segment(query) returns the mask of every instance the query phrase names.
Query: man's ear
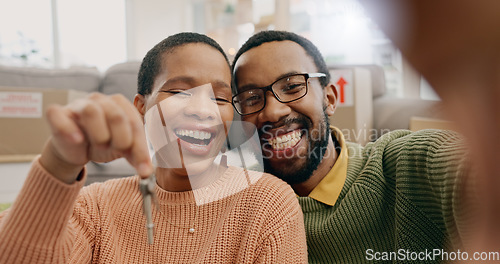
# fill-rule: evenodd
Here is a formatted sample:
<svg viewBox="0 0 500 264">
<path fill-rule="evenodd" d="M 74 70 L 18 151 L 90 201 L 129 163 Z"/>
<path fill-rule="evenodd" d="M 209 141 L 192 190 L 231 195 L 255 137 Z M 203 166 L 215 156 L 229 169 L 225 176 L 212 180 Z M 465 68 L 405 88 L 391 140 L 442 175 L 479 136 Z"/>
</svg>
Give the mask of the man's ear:
<svg viewBox="0 0 500 264">
<path fill-rule="evenodd" d="M 146 110 L 146 99 L 143 95 L 139 94 L 136 94 L 134 98 L 134 105 L 140 114 L 143 122 L 144 124 L 144 117 Z"/>
<path fill-rule="evenodd" d="M 325 110 L 328 116 L 332 116 L 336 110 L 337 104 L 338 93 L 336 87 L 331 83 L 329 83 L 324 89 L 324 105 L 326 105 L 326 109 Z"/>
</svg>

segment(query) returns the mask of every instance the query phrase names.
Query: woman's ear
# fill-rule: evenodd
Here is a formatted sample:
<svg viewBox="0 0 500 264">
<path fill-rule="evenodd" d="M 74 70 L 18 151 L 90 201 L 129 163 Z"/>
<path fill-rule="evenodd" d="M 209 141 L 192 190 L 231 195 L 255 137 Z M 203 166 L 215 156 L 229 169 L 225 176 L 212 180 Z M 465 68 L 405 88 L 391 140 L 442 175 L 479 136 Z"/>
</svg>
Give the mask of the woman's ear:
<svg viewBox="0 0 500 264">
<path fill-rule="evenodd" d="M 140 114 L 143 122 L 144 124 L 144 117 L 146 110 L 146 99 L 143 95 L 139 94 L 136 94 L 134 98 L 134 105 Z"/>
<path fill-rule="evenodd" d="M 325 110 L 328 116 L 332 116 L 336 110 L 337 104 L 338 93 L 336 87 L 331 83 L 329 83 L 324 89 L 324 104 L 327 108 Z"/>
</svg>

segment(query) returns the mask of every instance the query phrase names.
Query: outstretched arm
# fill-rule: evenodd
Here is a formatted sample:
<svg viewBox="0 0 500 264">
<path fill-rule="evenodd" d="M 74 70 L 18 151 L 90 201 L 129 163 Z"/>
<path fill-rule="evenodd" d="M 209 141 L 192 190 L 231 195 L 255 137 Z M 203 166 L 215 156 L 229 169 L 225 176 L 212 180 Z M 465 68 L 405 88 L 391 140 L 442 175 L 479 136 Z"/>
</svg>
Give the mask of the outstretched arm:
<svg viewBox="0 0 500 264">
<path fill-rule="evenodd" d="M 40 157 L 35 160 L 23 188 L 11 208 L 0 215 L 0 263 L 67 263 L 77 255 L 78 262 L 89 263 L 92 254 L 94 230 L 93 221 L 83 202 L 75 203 L 86 176 L 84 166 L 88 161 L 107 162 L 124 156 L 136 169 L 141 177 L 146 177 L 152 172 L 152 168 L 146 144 L 142 122 L 135 108 L 122 95 L 108 96 L 96 93 L 65 106 L 53 106 L 48 109 L 47 116 L 53 135 L 47 142 Z"/>
<path fill-rule="evenodd" d="M 500 1 L 491 0 L 477 1 L 460 1 L 450 0 L 432 1 L 410 0 L 379 0 L 375 1 L 361 0 L 371 15 L 381 28 L 400 50 L 406 58 L 430 83 L 442 99 L 451 118 L 466 137 L 470 147 L 472 160 L 477 170 L 476 182 L 481 203 L 477 207 L 479 214 L 476 218 L 477 241 L 470 241 L 479 248 L 497 250 L 500 245 L 498 238 L 500 234 L 500 226 L 497 222 L 500 218 L 500 176 L 500 164 L 498 132 L 500 128 L 500 77 L 500 55 L 498 51 L 500 46 L 500 22 L 499 18 Z"/>
</svg>

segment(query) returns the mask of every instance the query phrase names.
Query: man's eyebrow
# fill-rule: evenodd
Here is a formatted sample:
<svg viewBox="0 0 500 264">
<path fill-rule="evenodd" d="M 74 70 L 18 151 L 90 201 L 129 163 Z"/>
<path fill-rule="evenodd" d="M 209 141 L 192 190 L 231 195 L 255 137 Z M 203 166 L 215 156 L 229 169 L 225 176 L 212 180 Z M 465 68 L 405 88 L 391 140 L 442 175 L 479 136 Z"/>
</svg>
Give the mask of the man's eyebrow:
<svg viewBox="0 0 500 264">
<path fill-rule="evenodd" d="M 282 78 L 297 74 L 301 74 L 301 72 L 295 71 L 289 71 L 291 72 L 287 72 L 280 75 L 271 83 L 265 86 L 257 86 L 256 84 L 252 83 L 246 84 L 240 87 L 237 86 L 237 91 L 239 92 L 243 92 L 247 90 L 261 88 L 266 87 L 270 85 L 276 81 Z"/>
</svg>

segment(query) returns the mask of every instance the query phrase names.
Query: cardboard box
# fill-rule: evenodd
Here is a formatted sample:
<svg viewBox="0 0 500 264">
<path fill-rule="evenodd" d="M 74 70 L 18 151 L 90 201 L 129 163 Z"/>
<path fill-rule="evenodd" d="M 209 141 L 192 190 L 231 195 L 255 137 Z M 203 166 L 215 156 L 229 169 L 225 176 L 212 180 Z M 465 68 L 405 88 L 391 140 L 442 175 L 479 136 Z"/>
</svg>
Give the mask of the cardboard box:
<svg viewBox="0 0 500 264">
<path fill-rule="evenodd" d="M 453 130 L 457 131 L 456 127 L 454 123 L 450 121 L 439 119 L 430 118 L 422 117 L 414 117 L 416 116 L 412 117 L 411 116 L 409 128 L 412 131 L 416 131 L 424 129 L 436 129 Z"/>
<path fill-rule="evenodd" d="M 40 153 L 44 144 L 50 135 L 50 129 L 45 119 L 45 113 L 48 106 L 52 104 L 56 104 L 65 105 L 75 99 L 85 96 L 86 92 L 71 90 L 61 90 L 51 89 L 0 87 L 0 162 L 18 162 L 30 160 L 36 155 Z"/>
<path fill-rule="evenodd" d="M 359 67 L 352 67 L 354 68 L 336 69 L 330 69 L 331 81 L 336 87 L 338 92 L 338 103 L 337 108 L 334 114 L 330 119 L 330 124 L 340 129 L 343 133 L 347 141 L 354 142 L 364 145 L 374 139 L 373 127 L 372 86 L 370 71 Z"/>
</svg>

